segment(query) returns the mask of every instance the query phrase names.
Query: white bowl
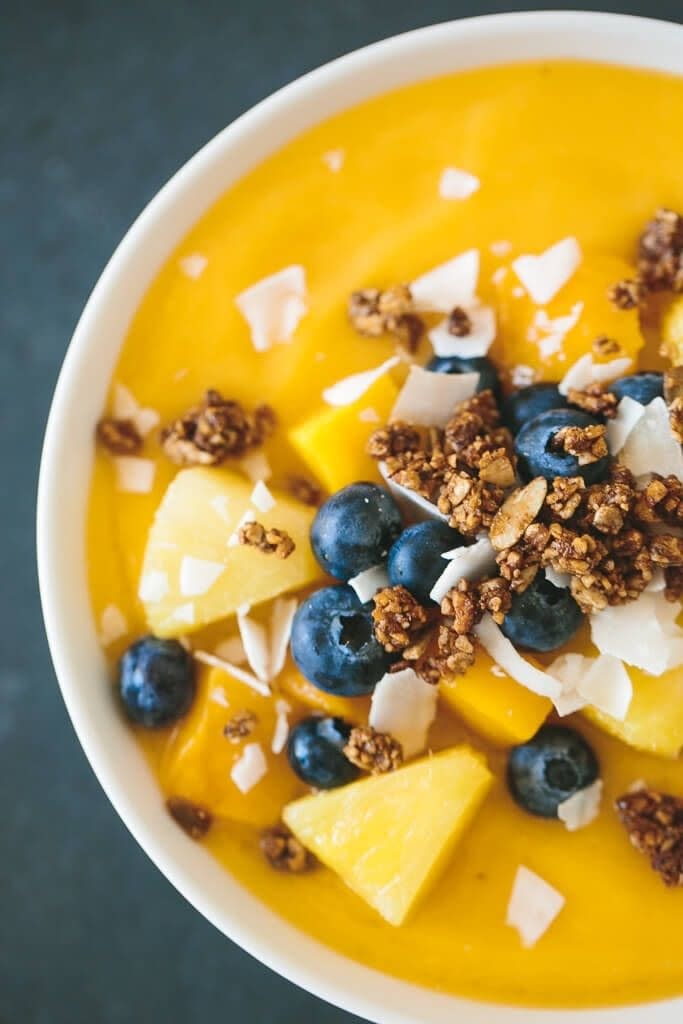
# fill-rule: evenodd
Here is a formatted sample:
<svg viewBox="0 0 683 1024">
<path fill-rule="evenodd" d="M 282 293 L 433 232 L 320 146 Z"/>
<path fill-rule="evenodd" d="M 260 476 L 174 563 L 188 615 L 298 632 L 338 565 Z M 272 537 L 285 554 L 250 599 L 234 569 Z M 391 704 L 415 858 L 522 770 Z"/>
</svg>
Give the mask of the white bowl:
<svg viewBox="0 0 683 1024">
<path fill-rule="evenodd" d="M 115 808 L 140 845 L 185 898 L 225 934 L 266 965 L 323 999 L 380 1024 L 531 1024 L 542 1021 L 546 1024 L 636 1024 L 672 1024 L 683 1015 L 683 999 L 639 1007 L 583 1011 L 533 1011 L 478 1004 L 407 984 L 360 965 L 332 952 L 279 918 L 234 880 L 198 845 L 190 842 L 165 814 L 156 784 L 129 730 L 115 712 L 89 603 L 84 550 L 86 505 L 93 455 L 91 440 L 120 347 L 136 307 L 167 256 L 204 211 L 241 176 L 297 134 L 337 112 L 374 95 L 428 77 L 487 64 L 533 59 L 580 58 L 680 73 L 683 69 L 683 26 L 606 14 L 541 12 L 486 17 L 433 26 L 372 45 L 318 69 L 276 93 L 226 128 L 171 179 L 135 222 L 100 277 L 77 326 L 59 378 L 46 431 L 38 499 L 38 562 L 43 609 L 51 652 L 66 705 L 89 762 Z"/>
</svg>

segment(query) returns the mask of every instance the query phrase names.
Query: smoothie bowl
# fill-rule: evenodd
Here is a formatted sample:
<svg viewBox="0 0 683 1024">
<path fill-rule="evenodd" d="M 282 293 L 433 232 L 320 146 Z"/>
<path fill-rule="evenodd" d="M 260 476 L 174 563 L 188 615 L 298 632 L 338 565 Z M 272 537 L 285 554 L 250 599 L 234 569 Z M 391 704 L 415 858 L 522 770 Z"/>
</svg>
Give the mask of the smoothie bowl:
<svg viewBox="0 0 683 1024">
<path fill-rule="evenodd" d="M 171 181 L 136 222 L 99 281 L 74 336 L 55 395 L 41 469 L 38 533 L 41 591 L 53 658 L 71 717 L 96 774 L 130 830 L 171 881 L 215 925 L 268 965 L 321 996 L 375 1021 L 643 1020 L 672 1022 L 683 1006 L 679 925 L 683 904 L 683 541 L 683 198 L 682 194 L 683 29 L 605 15 L 531 14 L 482 19 L 423 30 L 352 55 L 293 84 L 226 129 Z"/>
</svg>

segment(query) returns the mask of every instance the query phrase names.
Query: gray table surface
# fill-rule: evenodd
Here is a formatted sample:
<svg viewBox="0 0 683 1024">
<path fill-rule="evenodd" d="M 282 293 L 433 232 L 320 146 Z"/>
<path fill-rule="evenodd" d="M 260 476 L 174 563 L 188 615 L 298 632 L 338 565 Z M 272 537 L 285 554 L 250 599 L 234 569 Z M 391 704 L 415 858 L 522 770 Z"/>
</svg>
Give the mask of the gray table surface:
<svg viewBox="0 0 683 1024">
<path fill-rule="evenodd" d="M 215 1020 L 276 1024 L 306 1020 L 327 1024 L 356 1020 L 282 981 L 221 936 L 181 899 L 136 845 L 108 803 L 86 763 L 61 703 L 43 633 L 34 568 L 34 500 L 41 437 L 54 382 L 76 319 L 104 263 L 134 217 L 168 177 L 206 140 L 248 107 L 283 84 L 335 56 L 394 33 L 459 16 L 522 9 L 527 5 L 459 0 L 287 0 L 101 0 L 0 0 L 0 387 L 0 431 L 5 459 L 0 557 L 0 1024 L 171 1024 Z M 602 4 L 603 9 L 683 20 L 681 0 L 653 0 L 649 3 Z"/>
</svg>

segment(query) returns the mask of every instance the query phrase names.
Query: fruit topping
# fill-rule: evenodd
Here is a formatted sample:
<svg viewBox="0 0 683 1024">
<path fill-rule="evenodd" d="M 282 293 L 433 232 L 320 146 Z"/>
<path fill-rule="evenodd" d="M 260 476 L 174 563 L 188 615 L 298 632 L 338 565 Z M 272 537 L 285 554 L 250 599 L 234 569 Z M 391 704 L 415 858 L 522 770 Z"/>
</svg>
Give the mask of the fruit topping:
<svg viewBox="0 0 683 1024">
<path fill-rule="evenodd" d="M 654 372 L 642 372 L 623 377 L 611 383 L 610 391 L 620 400 L 627 396 L 643 405 L 647 405 L 656 398 L 664 395 L 663 374 Z"/>
<path fill-rule="evenodd" d="M 500 384 L 497 370 L 494 364 L 486 356 L 474 357 L 451 356 L 445 357 L 436 356 L 427 363 L 426 369 L 432 372 L 449 375 L 472 374 L 478 374 L 478 381 L 476 385 L 476 392 L 490 390 L 496 395 L 500 395 Z"/>
<path fill-rule="evenodd" d="M 195 694 L 195 667 L 191 654 L 177 641 L 147 636 L 131 645 L 122 656 L 119 666 L 119 690 L 125 713 L 131 721 L 146 728 L 159 728 L 177 721 L 189 710 Z"/>
<path fill-rule="evenodd" d="M 377 565 L 385 560 L 392 545 L 401 532 L 402 527 L 401 514 L 394 500 L 386 490 L 372 483 L 357 483 L 344 488 L 327 500 L 318 511 L 311 527 L 311 542 L 315 556 L 324 570 L 339 579 L 346 581 L 364 571 Z"/>
<path fill-rule="evenodd" d="M 504 634 L 517 646 L 536 651 L 550 652 L 570 640 L 582 624 L 584 616 L 568 589 L 559 589 L 547 580 L 544 576 L 538 575 L 524 592 L 513 594 L 510 609 L 507 613 L 501 627 Z"/>
<path fill-rule="evenodd" d="M 605 438 L 605 427 L 587 414 L 577 410 L 559 409 L 542 413 L 527 423 L 520 431 L 515 440 L 515 449 L 520 470 L 527 480 L 541 475 L 551 482 L 555 477 L 570 477 L 581 476 L 588 483 L 594 483 L 604 478 L 608 467 L 608 453 Z"/>
<path fill-rule="evenodd" d="M 403 586 L 422 604 L 427 605 L 435 603 L 430 597 L 430 592 L 448 564 L 443 556 L 464 544 L 464 538 L 458 532 L 439 520 L 428 520 L 412 526 L 402 532 L 389 551 L 387 565 L 389 580 L 392 586 Z"/>
<path fill-rule="evenodd" d="M 287 755 L 293 771 L 307 785 L 320 789 L 330 789 L 346 785 L 357 778 L 360 770 L 346 755 L 345 748 L 349 744 L 353 726 L 339 717 L 320 717 L 314 716 L 302 720 L 291 730 L 287 745 Z"/>
<path fill-rule="evenodd" d="M 634 848 L 648 857 L 652 868 L 660 874 L 663 881 L 668 887 L 683 886 L 683 798 L 646 788 L 623 794 L 616 802 L 617 813 L 628 834 Z"/>
<path fill-rule="evenodd" d="M 599 776 L 599 765 L 595 754 L 585 739 L 576 731 L 568 727 L 547 725 L 542 727 L 533 739 L 512 749 L 509 756 L 507 777 L 509 790 L 516 802 L 525 810 L 534 815 L 555 819 L 558 815 L 558 807 L 570 797 L 594 783 Z"/>
<path fill-rule="evenodd" d="M 551 409 L 565 408 L 568 403 L 566 397 L 560 393 L 555 383 L 541 382 L 520 389 L 511 393 L 503 402 L 501 408 L 503 421 L 513 433 L 517 433 L 528 421 Z"/>
</svg>

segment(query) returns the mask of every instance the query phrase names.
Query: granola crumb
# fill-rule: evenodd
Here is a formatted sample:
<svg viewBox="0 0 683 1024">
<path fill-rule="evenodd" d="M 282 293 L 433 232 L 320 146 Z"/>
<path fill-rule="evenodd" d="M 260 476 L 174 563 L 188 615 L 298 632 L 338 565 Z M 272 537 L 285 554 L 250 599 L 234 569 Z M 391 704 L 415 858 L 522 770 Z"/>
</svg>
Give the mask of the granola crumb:
<svg viewBox="0 0 683 1024">
<path fill-rule="evenodd" d="M 567 397 L 569 405 L 577 407 L 592 415 L 599 415 L 609 419 L 613 418 L 617 415 L 618 398 L 603 385 L 599 383 L 593 383 L 581 390 L 570 388 Z"/>
<path fill-rule="evenodd" d="M 476 586 L 465 579 L 461 579 L 456 586 L 447 593 L 441 603 L 441 614 L 452 620 L 451 628 L 459 635 L 466 635 L 471 634 L 475 626 L 481 619 L 482 615 Z"/>
<path fill-rule="evenodd" d="M 172 796 L 166 800 L 166 807 L 173 820 L 194 840 L 202 839 L 208 832 L 213 822 L 212 814 L 206 809 L 182 797 Z"/>
<path fill-rule="evenodd" d="M 669 420 L 672 433 L 679 443 L 683 444 L 683 397 L 677 395 L 671 402 L 669 406 Z"/>
<path fill-rule="evenodd" d="M 314 507 L 321 505 L 323 495 L 323 491 L 316 483 L 305 477 L 299 476 L 290 476 L 288 480 L 288 488 L 290 492 L 297 500 L 306 505 Z"/>
<path fill-rule="evenodd" d="M 372 615 L 375 636 L 378 642 L 388 652 L 400 652 L 411 644 L 427 623 L 427 614 L 424 608 L 403 585 L 383 588 L 375 594 Z"/>
<path fill-rule="evenodd" d="M 348 741 L 343 750 L 344 755 L 353 764 L 360 768 L 373 774 L 380 774 L 390 772 L 400 767 L 403 761 L 403 751 L 401 743 L 388 734 L 377 731 L 370 726 L 356 726 L 351 731 Z"/>
<path fill-rule="evenodd" d="M 582 477 L 555 477 L 552 483 L 552 489 L 548 492 L 545 503 L 550 512 L 552 518 L 562 521 L 570 520 L 578 510 L 584 496 L 586 485 Z"/>
<path fill-rule="evenodd" d="M 543 554 L 550 538 L 550 532 L 548 526 L 539 522 L 532 522 L 527 528 L 516 543 L 499 551 L 495 558 L 501 575 L 508 583 L 511 591 L 521 594 L 533 581 L 541 565 Z"/>
<path fill-rule="evenodd" d="M 670 367 L 664 372 L 663 379 L 663 388 L 665 400 L 670 404 L 677 398 L 683 398 L 683 366 L 676 366 Z"/>
<path fill-rule="evenodd" d="M 465 473 L 456 473 L 445 482 L 439 493 L 437 504 L 439 511 L 448 517 L 449 525 L 458 530 L 465 536 L 475 536 L 482 528 L 489 529 L 497 512 L 503 503 L 505 496 L 504 490 L 498 486 L 473 479 Z"/>
<path fill-rule="evenodd" d="M 651 537 L 649 547 L 650 556 L 654 564 L 666 568 L 683 566 L 683 537 L 667 534 L 662 534 Z"/>
<path fill-rule="evenodd" d="M 665 477 L 655 475 L 648 485 L 637 494 L 634 510 L 634 516 L 637 521 L 647 525 L 663 523 L 676 526 L 683 525 L 683 482 L 673 475 Z"/>
<path fill-rule="evenodd" d="M 594 354 L 601 358 L 613 357 L 621 352 L 621 347 L 618 341 L 605 335 L 602 335 L 595 338 L 592 345 L 592 349 Z"/>
<path fill-rule="evenodd" d="M 249 522 L 240 528 L 238 535 L 238 544 L 254 547 L 265 554 L 275 554 L 277 558 L 286 559 L 291 555 L 296 547 L 295 543 L 287 532 L 273 527 L 266 528 L 260 522 Z"/>
<path fill-rule="evenodd" d="M 577 458 L 578 465 L 582 466 L 591 464 L 609 455 L 606 440 L 606 428 L 601 423 L 584 427 L 568 426 L 562 428 L 555 433 L 551 441 L 551 447 L 557 451 L 563 451 Z"/>
<path fill-rule="evenodd" d="M 683 798 L 646 788 L 624 794 L 616 800 L 616 811 L 629 836 L 630 841 L 634 848 L 648 857 L 652 868 L 660 875 L 665 885 L 675 887 L 683 885 Z"/>
<path fill-rule="evenodd" d="M 137 453 L 142 448 L 143 440 L 134 422 L 129 419 L 119 419 L 111 417 L 103 417 L 98 423 L 96 429 L 96 439 L 108 452 L 118 455 L 131 455 Z"/>
<path fill-rule="evenodd" d="M 208 389 L 201 404 L 193 408 L 163 429 L 161 436 L 161 444 L 166 455 L 175 463 L 181 465 L 219 465 L 229 457 L 241 456 L 249 450 L 260 446 L 272 432 L 276 423 L 275 413 L 270 406 L 262 405 L 248 413 L 239 402 L 224 399 L 218 391 Z"/>
<path fill-rule="evenodd" d="M 410 354 L 414 354 L 417 350 L 425 331 L 425 324 L 421 317 L 413 313 L 406 313 L 398 317 L 389 318 L 387 322 L 387 329 L 404 347 Z"/>
<path fill-rule="evenodd" d="M 457 305 L 449 315 L 447 321 L 447 328 L 449 333 L 456 337 L 465 337 L 471 333 L 472 327 L 472 323 L 470 318 L 465 309 Z"/>
<path fill-rule="evenodd" d="M 375 288 L 368 288 L 356 291 L 351 294 L 348 304 L 348 314 L 351 324 L 358 333 L 367 337 L 380 337 L 386 333 L 392 333 L 411 353 L 416 351 L 424 331 L 424 322 L 415 312 L 409 285 L 399 284 L 382 291 Z"/>
<path fill-rule="evenodd" d="M 683 291 L 683 216 L 672 210 L 662 208 L 657 211 L 654 217 L 646 226 L 639 241 L 638 258 L 638 271 L 640 284 L 648 291 L 671 290 L 677 292 Z"/>
<path fill-rule="evenodd" d="M 236 712 L 225 725 L 223 731 L 223 735 L 232 743 L 237 743 L 251 735 L 258 723 L 258 718 L 255 713 L 247 709 Z"/>
<path fill-rule="evenodd" d="M 498 625 L 502 624 L 507 613 L 511 607 L 511 589 L 508 581 L 499 576 L 486 580 L 481 580 L 478 586 L 479 603 L 482 613 L 489 613 Z"/>
<path fill-rule="evenodd" d="M 380 291 L 374 287 L 351 292 L 348 303 L 348 314 L 351 324 L 358 333 L 368 337 L 380 337 L 384 332 L 384 318 L 379 309 Z"/>
<path fill-rule="evenodd" d="M 415 427 L 401 421 L 395 421 L 373 432 L 368 441 L 366 450 L 371 457 L 379 460 L 383 460 L 409 453 L 417 452 L 422 446 L 423 442 L 421 432 Z"/>
<path fill-rule="evenodd" d="M 611 286 L 608 290 L 608 299 L 617 309 L 625 311 L 636 308 L 640 303 L 642 296 L 642 291 L 641 286 L 637 280 L 631 279 L 623 279 Z"/>
<path fill-rule="evenodd" d="M 679 566 L 669 566 L 664 569 L 665 583 L 665 595 L 666 599 L 672 602 L 677 602 L 683 600 L 683 567 Z"/>
<path fill-rule="evenodd" d="M 315 860 L 313 856 L 290 831 L 284 824 L 278 824 L 263 831 L 260 836 L 259 845 L 262 852 L 269 863 L 275 870 L 296 874 L 306 872 L 315 866 Z"/>
<path fill-rule="evenodd" d="M 620 534 L 635 504 L 636 493 L 633 487 L 626 483 L 615 480 L 608 480 L 607 482 L 593 485 L 586 489 L 580 521 L 582 526 L 595 529 L 602 534 Z"/>
</svg>

